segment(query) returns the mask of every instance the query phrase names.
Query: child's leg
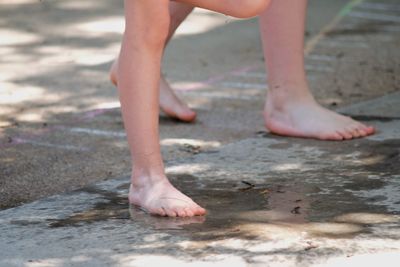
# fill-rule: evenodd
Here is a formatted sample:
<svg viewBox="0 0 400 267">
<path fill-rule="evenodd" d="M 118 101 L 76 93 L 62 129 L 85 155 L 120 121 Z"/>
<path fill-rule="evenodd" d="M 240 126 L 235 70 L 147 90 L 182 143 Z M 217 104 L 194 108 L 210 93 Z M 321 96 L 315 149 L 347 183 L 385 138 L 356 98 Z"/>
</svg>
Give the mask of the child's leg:
<svg viewBox="0 0 400 267">
<path fill-rule="evenodd" d="M 162 109 L 166 114 L 170 116 L 186 122 L 190 122 L 196 119 L 196 113 L 188 107 L 186 103 L 180 100 L 174 92 L 166 80 L 163 75 L 161 75 L 160 82 L 160 105 Z M 192 11 L 195 8 L 192 6 L 184 3 L 170 2 L 170 16 L 171 20 L 169 33 L 166 44 L 170 41 L 176 30 L 179 26 L 186 18 Z"/>
<path fill-rule="evenodd" d="M 166 177 L 160 151 L 158 131 L 158 91 L 162 53 L 168 33 L 169 19 L 168 0 L 125 0 L 126 16 L 126 29 L 119 59 L 119 90 L 122 112 L 132 157 L 133 168 L 132 173 L 132 183 L 129 195 L 130 202 L 144 208 L 150 212 L 155 214 L 173 216 L 185 216 L 202 215 L 206 211 L 172 186 Z"/>
<path fill-rule="evenodd" d="M 169 116 L 187 122 L 193 121 L 196 117 L 196 113 L 188 107 L 188 105 L 179 99 L 163 76 L 161 75 L 160 85 L 160 89 L 159 104 L 162 110 Z M 169 41 L 178 27 L 186 17 L 190 14 L 193 9 L 193 7 L 189 5 L 181 3 L 174 2 L 170 2 L 169 6 L 170 14 L 170 20 L 171 18 L 169 33 L 167 40 L 167 42 Z M 118 59 L 112 65 L 110 72 L 110 78 L 114 85 L 117 85 L 118 81 Z"/>
<path fill-rule="evenodd" d="M 260 18 L 260 24 L 268 75 L 269 89 L 265 109 L 265 120 L 267 128 L 273 132 L 281 135 L 333 140 L 340 140 L 361 137 L 374 133 L 374 127 L 366 126 L 349 118 L 338 114 L 322 107 L 316 102 L 310 92 L 304 68 L 304 31 L 307 0 L 277 0 L 272 2 L 268 10 L 264 11 Z"/>
</svg>

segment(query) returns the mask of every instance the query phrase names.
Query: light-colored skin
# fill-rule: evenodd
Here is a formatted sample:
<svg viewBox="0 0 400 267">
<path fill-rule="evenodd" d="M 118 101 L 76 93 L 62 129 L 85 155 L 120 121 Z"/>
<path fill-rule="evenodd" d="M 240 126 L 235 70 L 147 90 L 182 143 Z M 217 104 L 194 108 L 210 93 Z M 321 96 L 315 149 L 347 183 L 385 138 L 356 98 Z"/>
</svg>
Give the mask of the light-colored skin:
<svg viewBox="0 0 400 267">
<path fill-rule="evenodd" d="M 267 69 L 269 74 L 269 93 L 265 104 L 264 115 L 266 128 L 272 132 L 279 135 L 327 140 L 346 140 L 365 136 L 375 133 L 375 128 L 360 123 L 346 116 L 340 115 L 321 106 L 317 103 L 310 92 L 304 68 L 304 34 L 307 0 L 292 1 L 288 0 L 273 1 L 270 7 L 260 15 L 260 26 Z M 168 115 L 186 122 L 192 122 L 196 117 L 196 113 L 177 97 L 162 75 L 160 85 L 160 107 Z M 169 41 L 176 29 L 194 8 L 186 4 L 171 2 L 170 7 L 171 21 L 169 35 L 167 41 Z M 117 69 L 115 63 L 111 71 L 112 81 L 116 84 L 116 78 Z M 280 19 L 285 16 L 285 20 Z"/>
<path fill-rule="evenodd" d="M 168 38 L 170 22 L 169 0 L 125 0 L 125 12 L 126 26 L 118 62 L 118 89 L 124 123 L 132 158 L 132 172 L 129 199 L 130 203 L 139 206 L 152 214 L 174 217 L 181 217 L 203 215 L 207 212 L 192 200 L 174 187 L 169 181 L 164 172 L 164 166 L 160 150 L 158 120 L 158 109 L 161 60 L 166 42 Z M 265 9 L 270 0 L 179 0 L 182 2 L 239 17 L 248 17 L 253 16 Z"/>
<path fill-rule="evenodd" d="M 133 159 L 132 185 L 129 196 L 131 203 L 142 207 L 151 213 L 163 216 L 184 216 L 203 215 L 206 211 L 173 187 L 165 176 L 158 143 L 154 144 L 158 137 L 157 111 L 154 107 L 157 100 L 158 91 L 154 88 L 159 85 L 161 92 L 159 101 L 162 109 L 169 115 L 188 122 L 195 118 L 195 113 L 177 98 L 159 71 L 162 49 L 180 24 L 193 9 L 189 4 L 170 2 L 168 13 L 164 1 L 162 7 L 150 7 L 155 0 L 150 0 L 146 4 L 141 0 L 126 2 L 127 14 L 127 28 L 120 56 L 120 62 L 116 61 L 111 71 L 112 81 L 119 86 L 123 114 Z M 341 140 L 361 137 L 374 133 L 374 127 L 366 126 L 347 117 L 337 114 L 322 107 L 315 101 L 309 90 L 304 68 L 304 30 L 307 0 L 280 0 L 272 2 L 271 6 L 262 13 L 260 19 L 261 31 L 269 76 L 269 90 L 264 112 L 266 127 L 271 131 L 277 134 L 326 140 Z M 160 17 L 170 26 L 168 30 L 152 23 L 151 19 L 156 17 L 141 18 L 148 25 L 154 25 L 150 37 L 156 39 L 158 45 L 143 45 L 149 34 L 142 31 L 146 27 L 135 21 L 135 10 L 142 10 L 147 5 L 146 14 L 156 9 L 164 15 Z M 222 13 L 244 17 L 253 15 L 255 10 L 259 11 L 259 7 L 267 3 L 259 3 L 258 7 L 239 15 L 240 9 L 223 11 Z M 203 6 L 209 4 L 198 0 L 187 0 L 188 3 L 202 2 Z M 221 2 L 214 1 L 212 10 L 222 11 L 214 6 Z M 139 70 L 135 70 L 134 65 L 145 66 Z M 134 38 L 134 32 L 143 33 Z M 154 77 L 161 77 L 160 81 L 154 80 Z"/>
</svg>

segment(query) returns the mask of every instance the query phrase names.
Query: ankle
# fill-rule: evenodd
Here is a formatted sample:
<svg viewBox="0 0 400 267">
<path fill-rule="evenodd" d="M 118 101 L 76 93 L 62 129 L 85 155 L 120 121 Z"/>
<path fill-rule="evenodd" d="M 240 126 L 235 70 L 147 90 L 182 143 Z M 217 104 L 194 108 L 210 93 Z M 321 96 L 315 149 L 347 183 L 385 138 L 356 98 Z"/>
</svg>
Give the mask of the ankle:
<svg viewBox="0 0 400 267">
<path fill-rule="evenodd" d="M 270 88 L 267 93 L 267 97 L 265 107 L 266 110 L 280 110 L 284 111 L 286 110 L 295 104 L 315 102 L 315 100 L 313 96 L 307 87 L 303 88 L 296 88 L 292 89 L 285 87 L 275 86 Z"/>
<path fill-rule="evenodd" d="M 164 174 L 152 172 L 146 172 L 148 173 L 136 174 L 132 174 L 131 179 L 131 184 L 133 188 L 145 188 L 152 187 L 158 184 L 168 182 L 167 178 Z"/>
</svg>

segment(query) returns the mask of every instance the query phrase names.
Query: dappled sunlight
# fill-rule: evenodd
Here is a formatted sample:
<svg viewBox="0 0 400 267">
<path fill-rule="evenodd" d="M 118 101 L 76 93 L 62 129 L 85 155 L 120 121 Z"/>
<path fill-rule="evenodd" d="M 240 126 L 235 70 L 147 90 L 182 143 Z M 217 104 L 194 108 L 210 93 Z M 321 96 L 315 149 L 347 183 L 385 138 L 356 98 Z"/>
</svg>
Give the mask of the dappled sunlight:
<svg viewBox="0 0 400 267">
<path fill-rule="evenodd" d="M 393 215 L 385 214 L 363 213 L 348 213 L 350 214 L 345 214 L 338 216 L 334 218 L 334 221 L 339 222 L 343 222 L 361 224 L 376 224 L 389 223 L 400 222 L 400 217 L 397 217 Z"/>
<path fill-rule="evenodd" d="M 191 164 L 182 164 L 174 166 L 167 166 L 165 169 L 166 173 L 169 174 L 173 174 L 192 173 L 203 172 L 208 170 L 209 168 L 209 164 L 198 164 L 195 163 Z"/>
<path fill-rule="evenodd" d="M 111 63 L 116 57 L 120 45 L 117 41 L 105 47 L 97 48 L 75 48 L 65 53 L 65 46 L 55 46 L 53 45 L 36 47 L 35 52 L 39 54 L 37 57 L 40 63 L 46 64 L 55 65 L 66 63 L 74 64 L 84 66 L 94 66 Z"/>
<path fill-rule="evenodd" d="M 64 261 L 60 259 L 56 259 L 56 258 L 53 259 L 49 258 L 51 259 L 47 259 L 31 260 L 30 262 L 26 263 L 25 264 L 26 267 L 60 267 L 64 265 Z"/>
<path fill-rule="evenodd" d="M 204 33 L 206 32 L 225 25 L 234 21 L 238 20 L 230 17 L 216 16 L 215 14 L 205 10 L 199 9 L 197 11 L 190 15 L 182 26 L 178 28 L 176 32 L 176 36 L 192 35 Z M 205 18 L 202 23 L 198 23 L 198 18 Z"/>
<path fill-rule="evenodd" d="M 116 100 L 117 101 L 104 102 L 93 105 L 93 108 L 96 109 L 116 109 L 120 108 L 120 102 Z"/>
<path fill-rule="evenodd" d="M 109 17 L 104 17 L 97 20 L 91 21 L 84 23 L 80 22 L 74 25 L 69 26 L 68 30 L 70 30 L 74 31 L 78 30 L 91 35 L 92 36 L 98 36 L 104 34 L 112 33 L 119 34 L 121 35 L 124 31 L 124 19 L 122 15 L 121 16 Z"/>
<path fill-rule="evenodd" d="M 57 3 L 57 6 L 62 9 L 65 10 L 69 10 L 74 11 L 88 9 L 93 8 L 97 8 L 100 3 L 97 1 L 84 1 L 80 0 L 78 1 L 71 0 L 67 1 L 64 1 Z"/>
<path fill-rule="evenodd" d="M 28 4 L 32 4 L 37 3 L 37 0 L 0 0 L 0 4 L 3 5 L 15 5 Z"/>
<path fill-rule="evenodd" d="M 393 248 L 394 252 L 377 252 L 368 254 L 345 256 L 347 257 L 334 257 L 329 259 L 324 263 L 313 265 L 316 267 L 328 267 L 351 266 L 374 267 L 378 266 L 393 267 L 397 267 L 400 261 L 400 254 L 397 250 Z"/>
<path fill-rule="evenodd" d="M 175 37 L 190 35 L 201 34 L 222 26 L 234 21 L 237 21 L 237 19 L 230 18 L 221 16 L 217 16 L 209 11 L 201 11 L 199 10 L 192 14 L 185 22 L 177 31 Z M 99 20 L 76 24 L 77 25 L 71 25 L 71 30 L 79 30 L 95 36 L 109 33 L 122 34 L 124 31 L 124 19 L 121 14 L 121 16 L 103 18 Z M 201 24 L 197 23 L 199 17 L 206 18 Z"/>
<path fill-rule="evenodd" d="M 11 46 L 22 45 L 26 45 L 43 41 L 43 38 L 38 34 L 25 32 L 20 30 L 14 29 L 0 28 L 0 47 L 3 46 Z"/>
<path fill-rule="evenodd" d="M 366 155 L 366 156 L 360 151 L 356 151 L 352 153 L 338 155 L 334 157 L 334 160 L 339 162 L 346 161 L 355 166 L 372 165 L 374 165 L 385 161 L 387 155 L 381 154 L 374 154 Z"/>
<path fill-rule="evenodd" d="M 12 118 L 13 121 L 28 122 L 40 122 L 50 114 L 44 109 L 40 107 L 47 105 L 52 105 L 62 100 L 66 95 L 66 93 L 58 93 L 54 92 L 52 93 L 42 87 L 36 86 L 23 86 L 13 83 L 2 82 L 0 85 L 1 88 L 0 93 L 0 116 L 4 118 L 0 124 L 4 126 L 9 126 L 11 122 L 7 122 L 7 118 Z M 75 106 L 59 104 L 53 108 L 51 112 L 52 114 L 64 112 L 73 112 L 77 111 Z M 30 103 L 36 102 L 39 107 L 35 107 Z"/>
<path fill-rule="evenodd" d="M 164 138 L 166 139 L 162 139 L 160 143 L 161 143 L 162 146 L 168 146 L 185 145 L 198 146 L 202 148 L 217 148 L 221 146 L 221 143 L 217 141 L 206 141 L 193 139 L 177 138 Z"/>
<path fill-rule="evenodd" d="M 312 236 L 341 237 L 345 237 L 349 235 L 358 233 L 362 231 L 364 227 L 357 225 L 353 224 L 335 223 L 310 223 L 300 224 L 280 223 L 277 222 L 273 223 L 245 223 L 237 225 L 243 235 L 254 236 L 260 239 L 272 240 L 285 238 L 287 239 L 296 238 L 307 235 Z"/>
<path fill-rule="evenodd" d="M 302 170 L 303 168 L 302 164 L 300 163 L 284 163 L 280 164 L 276 164 L 270 168 L 274 171 L 283 171 L 298 170 Z"/>
<path fill-rule="evenodd" d="M 59 101 L 63 96 L 59 93 L 49 93 L 45 88 L 34 86 L 22 86 L 12 83 L 0 83 L 1 90 L 0 91 L 0 104 L 3 105 L 20 104 L 25 101 L 41 101 L 39 102 L 46 101 L 50 102 Z"/>
<path fill-rule="evenodd" d="M 172 256 L 152 254 L 146 254 L 144 255 L 140 255 L 130 256 L 126 255 L 118 256 L 114 256 L 113 259 L 118 262 L 118 266 L 133 266 L 137 267 L 160 266 L 166 266 L 167 263 L 168 266 L 181 267 L 209 267 L 207 266 L 229 267 L 233 266 L 238 267 L 244 267 L 249 265 L 240 257 L 232 255 L 226 255 L 212 256 L 210 255 L 209 259 L 206 258 L 201 261 L 194 262 L 190 258 L 186 260 L 182 259 Z"/>
</svg>

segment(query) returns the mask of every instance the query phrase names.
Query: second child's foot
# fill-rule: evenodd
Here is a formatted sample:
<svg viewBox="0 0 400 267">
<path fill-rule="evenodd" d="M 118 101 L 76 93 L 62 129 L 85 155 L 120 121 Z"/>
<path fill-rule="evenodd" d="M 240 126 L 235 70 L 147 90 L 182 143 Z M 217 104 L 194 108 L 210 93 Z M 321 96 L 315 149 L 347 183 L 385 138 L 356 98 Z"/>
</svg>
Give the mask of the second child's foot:
<svg viewBox="0 0 400 267">
<path fill-rule="evenodd" d="M 375 131 L 374 127 L 365 125 L 348 117 L 339 114 L 323 107 L 316 102 L 312 96 L 309 95 L 305 97 L 292 98 L 282 101 L 282 97 L 278 100 L 272 96 L 267 98 L 264 114 L 265 122 L 267 129 L 276 134 L 286 136 L 309 138 L 313 138 L 323 140 L 346 140 L 363 137 L 373 134 Z"/>
<path fill-rule="evenodd" d="M 129 194 L 129 201 L 130 203 L 139 207 L 150 214 L 155 215 L 173 217 L 189 217 L 205 215 L 206 211 L 187 196 L 182 193 L 178 190 L 169 182 L 167 178 L 164 178 L 155 183 L 144 180 L 137 182 L 131 184 Z"/>
<path fill-rule="evenodd" d="M 162 76 L 160 79 L 160 96 L 159 100 L 160 106 L 163 111 L 167 116 L 186 122 L 193 122 L 196 118 L 196 113 L 187 106 L 187 104 L 180 100 L 169 85 L 167 81 Z M 115 61 L 112 66 L 110 70 L 110 80 L 116 87 L 118 83 L 117 75 L 118 71 L 118 61 Z"/>
</svg>

